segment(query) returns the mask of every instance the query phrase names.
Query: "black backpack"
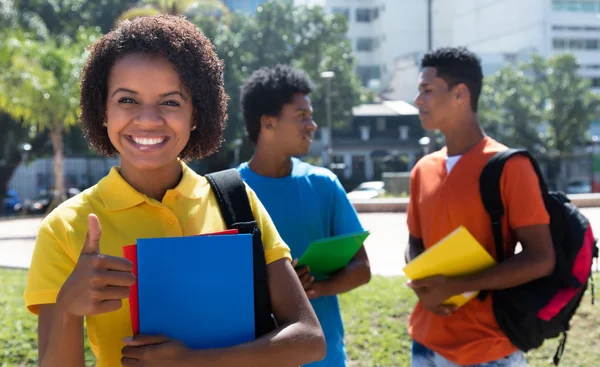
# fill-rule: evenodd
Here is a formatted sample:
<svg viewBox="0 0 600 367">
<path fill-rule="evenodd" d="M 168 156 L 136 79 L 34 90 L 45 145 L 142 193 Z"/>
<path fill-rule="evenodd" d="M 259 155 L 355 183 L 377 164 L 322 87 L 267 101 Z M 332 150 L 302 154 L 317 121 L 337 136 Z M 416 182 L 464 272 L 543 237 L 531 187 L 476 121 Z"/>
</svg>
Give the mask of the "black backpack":
<svg viewBox="0 0 600 367">
<path fill-rule="evenodd" d="M 223 219 L 229 229 L 238 229 L 239 233 L 247 233 L 252 234 L 253 242 L 254 299 L 255 325 L 255 338 L 265 335 L 278 327 L 272 313 L 271 301 L 268 284 L 267 269 L 264 250 L 260 230 L 253 215 L 244 183 L 237 169 L 229 169 L 205 175 L 212 188 L 218 202 Z"/>
<path fill-rule="evenodd" d="M 504 261 L 505 257 L 501 227 L 501 221 L 504 211 L 500 190 L 500 180 L 503 168 L 507 160 L 514 155 L 522 155 L 529 158 L 538 176 L 545 205 L 550 217 L 550 226 L 556 258 L 555 270 L 551 275 L 510 289 L 481 292 L 479 298 L 483 300 L 488 292 L 492 297 L 494 314 L 499 326 L 515 346 L 525 352 L 540 347 L 546 339 L 558 337 L 562 334 L 562 338 L 554 358 L 554 365 L 558 364 L 563 353 L 571 320 L 579 305 L 590 281 L 592 289 L 592 305 L 594 301 L 594 294 L 592 272 L 593 258 L 598 258 L 598 250 L 589 221 L 570 201 L 566 195 L 560 192 L 549 192 L 536 160 L 525 150 L 509 149 L 495 154 L 488 162 L 480 177 L 480 192 L 483 203 L 491 219 L 498 262 Z"/>
</svg>

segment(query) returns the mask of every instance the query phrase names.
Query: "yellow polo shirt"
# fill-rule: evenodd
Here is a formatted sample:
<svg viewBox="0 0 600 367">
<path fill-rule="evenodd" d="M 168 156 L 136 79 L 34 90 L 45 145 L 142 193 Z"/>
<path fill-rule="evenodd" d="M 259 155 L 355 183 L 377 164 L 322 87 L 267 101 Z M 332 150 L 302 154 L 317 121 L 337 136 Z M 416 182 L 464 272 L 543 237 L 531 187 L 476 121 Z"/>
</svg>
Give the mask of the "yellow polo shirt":
<svg viewBox="0 0 600 367">
<path fill-rule="evenodd" d="M 38 313 L 37 305 L 55 303 L 59 290 L 74 268 L 86 237 L 88 214 L 93 213 L 98 216 L 102 231 L 100 249 L 102 253 L 114 256 L 122 256 L 122 247 L 136 242 L 137 238 L 156 237 L 189 236 L 226 229 L 214 194 L 207 180 L 182 163 L 183 171 L 182 179 L 176 188 L 167 191 L 161 203 L 138 192 L 122 178 L 117 167 L 113 167 L 107 176 L 92 187 L 63 203 L 43 220 L 36 242 L 25 292 L 26 307 L 34 314 Z M 128 300 L 124 300 L 122 308 L 117 311 L 95 316 L 86 317 L 88 336 L 93 351 L 97 359 L 97 366 L 120 366 L 122 339 L 132 335 Z M 279 235 L 269 215 L 252 190 L 246 186 L 253 213 L 261 230 L 267 264 L 282 258 L 291 259 L 290 251 Z"/>
</svg>

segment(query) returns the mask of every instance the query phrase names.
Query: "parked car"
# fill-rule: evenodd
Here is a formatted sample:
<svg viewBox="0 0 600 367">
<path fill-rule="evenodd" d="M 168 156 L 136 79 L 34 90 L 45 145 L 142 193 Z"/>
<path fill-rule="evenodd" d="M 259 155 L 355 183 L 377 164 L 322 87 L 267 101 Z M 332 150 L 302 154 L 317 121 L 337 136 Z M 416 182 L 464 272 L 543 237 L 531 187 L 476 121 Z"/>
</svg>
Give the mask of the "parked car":
<svg viewBox="0 0 600 367">
<path fill-rule="evenodd" d="M 569 182 L 569 183 L 567 187 L 567 194 L 579 194 L 588 193 L 592 192 L 592 188 L 590 183 L 586 180 L 576 180 Z"/>
<path fill-rule="evenodd" d="M 362 183 L 350 192 L 347 195 L 349 199 L 370 199 L 378 197 L 385 193 L 384 186 L 384 181 L 369 181 Z"/>
<path fill-rule="evenodd" d="M 41 190 L 38 196 L 30 200 L 29 199 L 25 201 L 24 206 L 27 212 L 31 214 L 42 214 L 46 213 L 48 208 L 52 201 L 54 196 L 54 190 Z M 80 190 L 75 188 L 67 189 L 67 198 L 70 198 L 80 193 Z"/>
<path fill-rule="evenodd" d="M 3 200 L 3 214 L 8 216 L 9 215 L 14 215 L 20 212 L 22 208 L 22 205 L 18 196 L 17 192 L 14 190 L 8 190 Z"/>
</svg>

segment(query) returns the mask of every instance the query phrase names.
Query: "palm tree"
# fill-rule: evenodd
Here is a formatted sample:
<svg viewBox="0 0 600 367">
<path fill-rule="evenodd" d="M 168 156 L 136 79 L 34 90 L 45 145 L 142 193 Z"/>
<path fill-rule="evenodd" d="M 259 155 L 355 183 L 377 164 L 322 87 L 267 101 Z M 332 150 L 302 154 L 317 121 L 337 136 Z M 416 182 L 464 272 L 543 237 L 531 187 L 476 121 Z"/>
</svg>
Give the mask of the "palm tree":
<svg viewBox="0 0 600 367">
<path fill-rule="evenodd" d="M 64 170 L 64 144 L 63 137 L 65 129 L 77 122 L 79 106 L 79 75 L 86 57 L 84 45 L 90 42 L 96 35 L 82 31 L 78 40 L 72 40 L 67 38 L 53 37 L 43 40 L 36 39 L 20 30 L 0 34 L 3 41 L 0 46 L 0 109 L 37 132 L 48 130 L 53 149 L 55 205 L 65 199 Z"/>
</svg>

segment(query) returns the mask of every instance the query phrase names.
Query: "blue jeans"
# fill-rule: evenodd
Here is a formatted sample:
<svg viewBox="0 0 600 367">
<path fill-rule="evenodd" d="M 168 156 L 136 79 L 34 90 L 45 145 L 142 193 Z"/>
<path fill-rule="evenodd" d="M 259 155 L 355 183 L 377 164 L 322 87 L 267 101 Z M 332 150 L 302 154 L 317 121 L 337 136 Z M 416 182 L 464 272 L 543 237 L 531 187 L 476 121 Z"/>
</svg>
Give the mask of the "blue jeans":
<svg viewBox="0 0 600 367">
<path fill-rule="evenodd" d="M 458 367 L 460 366 L 448 360 L 436 353 L 419 343 L 413 341 L 411 357 L 411 367 Z M 467 366 L 470 367 L 526 367 L 527 363 L 524 352 L 518 351 L 498 360 L 475 365 Z"/>
</svg>

